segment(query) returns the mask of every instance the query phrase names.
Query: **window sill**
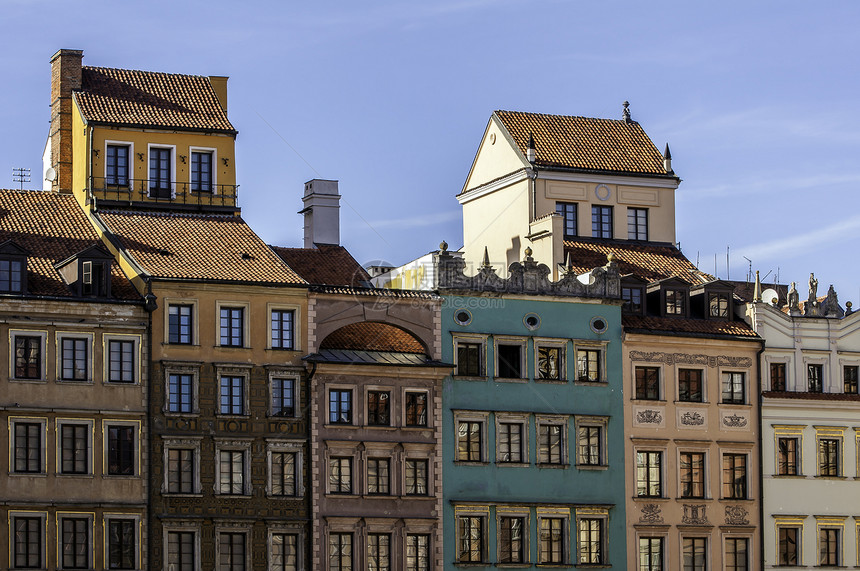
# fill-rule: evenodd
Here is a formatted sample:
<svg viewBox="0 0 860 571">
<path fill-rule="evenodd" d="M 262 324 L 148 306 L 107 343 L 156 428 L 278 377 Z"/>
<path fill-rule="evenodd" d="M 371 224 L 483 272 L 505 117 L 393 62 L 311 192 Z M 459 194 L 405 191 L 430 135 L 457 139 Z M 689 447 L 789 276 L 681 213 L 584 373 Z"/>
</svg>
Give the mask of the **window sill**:
<svg viewBox="0 0 860 571">
<path fill-rule="evenodd" d="M 254 497 L 250 494 L 245 493 L 241 494 L 237 494 L 219 493 L 215 493 L 216 498 L 243 499 L 251 499 Z"/>
<path fill-rule="evenodd" d="M 92 385 L 94 380 L 90 379 L 83 380 L 65 379 L 57 379 L 58 383 L 64 384 L 69 383 L 67 384 L 82 385 L 87 384 Z"/>
<path fill-rule="evenodd" d="M 803 474 L 775 474 L 771 477 L 778 479 L 805 479 L 808 477 Z"/>
<path fill-rule="evenodd" d="M 231 349 L 235 350 L 246 349 L 250 349 L 251 347 L 250 346 L 240 345 L 216 345 L 212 348 L 219 349 Z"/>
<path fill-rule="evenodd" d="M 11 382 L 26 383 L 47 383 L 47 379 L 42 378 L 38 379 L 16 378 L 11 378 L 7 379 Z"/>
<path fill-rule="evenodd" d="M 535 378 L 534 380 L 536 383 L 547 384 L 565 385 L 569 382 L 565 379 L 540 378 Z"/>
<path fill-rule="evenodd" d="M 55 475 L 59 478 L 66 479 L 76 478 L 85 479 L 93 479 L 94 475 L 91 473 L 58 473 Z"/>
<path fill-rule="evenodd" d="M 540 462 L 536 463 L 537 468 L 558 469 L 566 469 L 570 468 L 570 464 L 564 463 L 541 463 Z"/>
<path fill-rule="evenodd" d="M 331 424 L 324 424 L 324 428 L 329 429 L 351 429 L 356 430 L 363 427 L 350 423 L 335 423 Z"/>
<path fill-rule="evenodd" d="M 174 347 L 200 348 L 201 346 L 200 344 L 188 343 L 178 343 L 162 342 L 161 346 Z"/>
<path fill-rule="evenodd" d="M 475 381 L 486 382 L 489 378 L 485 376 L 466 376 L 454 375 L 452 379 L 459 381 Z"/>
<path fill-rule="evenodd" d="M 532 564 L 527 562 L 521 563 L 496 563 L 495 567 L 502 568 L 528 568 L 532 567 Z"/>
<path fill-rule="evenodd" d="M 250 419 L 250 415 L 246 413 L 236 414 L 226 413 L 220 412 L 215 414 L 216 419 L 223 419 L 227 420 L 234 419 Z"/>
<path fill-rule="evenodd" d="M 674 401 L 674 405 L 685 406 L 698 406 L 704 408 L 712 404 L 705 401 L 691 401 L 678 400 Z"/>
<path fill-rule="evenodd" d="M 634 496 L 633 499 L 634 501 L 649 502 L 657 501 L 660 502 L 669 502 L 672 498 L 661 496 Z"/>
<path fill-rule="evenodd" d="M 719 498 L 720 503 L 721 502 L 726 502 L 737 503 L 744 502 L 749 503 L 753 503 L 756 501 L 752 498 L 722 498 L 723 497 Z"/>
<path fill-rule="evenodd" d="M 329 492 L 325 492 L 327 497 L 343 499 L 362 499 L 362 496 L 351 493 Z"/>
<path fill-rule="evenodd" d="M 396 427 L 402 429 L 400 430 L 417 431 L 425 431 L 432 428 L 432 427 L 426 425 L 424 426 L 417 426 L 407 425 L 409 426 Z"/>
<path fill-rule="evenodd" d="M 402 500 L 433 500 L 437 499 L 433 496 L 428 494 L 405 494 L 407 495 L 397 496 L 396 497 Z"/>
<path fill-rule="evenodd" d="M 102 479 L 123 480 L 138 480 L 142 478 L 139 474 L 125 475 L 115 474 L 117 475 L 111 474 L 102 474 Z"/>
<path fill-rule="evenodd" d="M 174 411 L 162 411 L 163 414 L 168 417 L 174 417 L 178 418 L 183 417 L 193 417 L 195 418 L 200 416 L 199 411 L 188 412 Z"/>
<path fill-rule="evenodd" d="M 502 467 L 522 468 L 526 468 L 530 466 L 530 463 L 518 462 L 513 462 L 497 460 L 496 461 L 497 466 Z"/>
<path fill-rule="evenodd" d="M 107 380 L 103 382 L 104 386 L 113 386 L 120 387 L 137 386 L 140 384 L 137 380 L 133 381 L 115 381 Z"/>
<path fill-rule="evenodd" d="M 676 501 L 701 501 L 710 502 L 715 499 L 712 497 L 701 497 L 681 496 L 675 497 Z"/>
<path fill-rule="evenodd" d="M 573 383 L 578 386 L 608 386 L 608 381 L 604 380 L 598 380 L 590 381 L 578 380 Z"/>
<path fill-rule="evenodd" d="M 454 463 L 455 466 L 489 466 L 490 463 L 485 461 L 473 461 L 455 460 Z"/>
<path fill-rule="evenodd" d="M 591 471 L 603 471 L 608 470 L 609 466 L 605 464 L 601 464 L 597 465 L 593 464 L 576 464 L 576 468 L 580 470 Z"/>
<path fill-rule="evenodd" d="M 279 352 L 300 352 L 300 350 L 299 349 L 291 348 L 282 348 L 272 347 L 268 347 L 264 350 L 268 351 Z"/>
<path fill-rule="evenodd" d="M 517 378 L 497 377 L 493 377 L 493 381 L 497 382 L 506 383 L 528 383 L 530 379 L 526 378 Z"/>
<path fill-rule="evenodd" d="M 594 563 L 592 564 L 586 563 L 575 564 L 575 567 L 580 568 L 589 568 L 593 569 L 600 568 L 612 568 L 612 565 L 604 563 Z"/>
<path fill-rule="evenodd" d="M 824 480 L 845 480 L 852 479 L 844 476 L 817 475 L 813 478 Z"/>
<path fill-rule="evenodd" d="M 162 496 L 166 498 L 184 498 L 203 497 L 204 494 L 201 492 L 187 493 L 183 493 L 163 492 Z"/>
<path fill-rule="evenodd" d="M 454 565 L 458 567 L 485 567 L 493 565 L 488 562 L 455 562 Z"/>
<path fill-rule="evenodd" d="M 10 472 L 7 474 L 11 477 L 47 477 L 47 474 L 44 472 Z"/>
<path fill-rule="evenodd" d="M 630 400 L 635 404 L 644 403 L 657 403 L 668 404 L 668 400 L 660 399 L 634 398 Z"/>
</svg>

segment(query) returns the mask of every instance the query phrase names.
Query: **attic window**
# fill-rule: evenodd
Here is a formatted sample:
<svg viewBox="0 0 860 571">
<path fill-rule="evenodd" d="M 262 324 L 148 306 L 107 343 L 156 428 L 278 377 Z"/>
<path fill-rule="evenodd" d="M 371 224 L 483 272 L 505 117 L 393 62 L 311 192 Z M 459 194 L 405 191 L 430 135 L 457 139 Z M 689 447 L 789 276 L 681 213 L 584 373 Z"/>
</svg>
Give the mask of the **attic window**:
<svg viewBox="0 0 860 571">
<path fill-rule="evenodd" d="M 642 287 L 622 286 L 622 298 L 623 302 L 622 311 L 626 313 L 641 315 L 644 308 L 643 304 L 644 292 Z"/>
<path fill-rule="evenodd" d="M 667 289 L 665 292 L 665 314 L 669 315 L 686 316 L 687 310 L 687 306 L 686 291 L 682 289 Z"/>
<path fill-rule="evenodd" d="M 730 303 L 729 293 L 719 293 L 713 292 L 708 294 L 708 316 L 712 318 L 721 318 L 726 319 L 729 317 Z"/>
<path fill-rule="evenodd" d="M 85 296 L 102 297 L 106 297 L 109 292 L 108 284 L 109 274 L 109 262 L 87 260 L 81 262 L 80 280 L 81 290 L 81 295 Z"/>
<path fill-rule="evenodd" d="M 0 292 L 5 293 L 20 293 L 24 291 L 24 280 L 26 265 L 23 259 L 17 258 L 7 258 L 0 258 Z"/>
</svg>

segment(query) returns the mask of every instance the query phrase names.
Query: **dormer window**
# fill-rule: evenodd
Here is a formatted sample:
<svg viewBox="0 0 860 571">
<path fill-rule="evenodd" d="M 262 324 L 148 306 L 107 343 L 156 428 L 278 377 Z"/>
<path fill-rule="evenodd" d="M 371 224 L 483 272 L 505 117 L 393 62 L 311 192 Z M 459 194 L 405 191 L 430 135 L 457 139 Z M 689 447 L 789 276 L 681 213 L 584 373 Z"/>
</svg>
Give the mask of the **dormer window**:
<svg viewBox="0 0 860 571">
<path fill-rule="evenodd" d="M 644 305 L 643 306 L 644 291 L 642 287 L 634 287 L 622 286 L 622 301 L 623 299 L 622 312 L 641 315 L 643 313 Z"/>
<path fill-rule="evenodd" d="M 65 281 L 76 295 L 88 297 L 110 297 L 111 265 L 113 259 L 109 252 L 99 245 L 93 245 L 63 261 L 55 266 Z"/>
<path fill-rule="evenodd" d="M 667 289 L 665 292 L 665 314 L 668 315 L 685 316 L 687 312 L 687 305 L 686 301 L 687 295 L 685 290 L 679 289 Z"/>
<path fill-rule="evenodd" d="M 712 318 L 719 318 L 726 319 L 729 317 L 730 301 L 729 293 L 719 292 L 712 292 L 708 294 L 708 316 Z"/>
<path fill-rule="evenodd" d="M 0 245 L 0 293 L 24 293 L 26 290 L 26 251 L 10 240 Z"/>
<path fill-rule="evenodd" d="M 81 294 L 85 296 L 106 297 L 108 289 L 106 277 L 109 273 L 109 262 L 95 261 L 88 260 L 81 262 Z"/>
</svg>

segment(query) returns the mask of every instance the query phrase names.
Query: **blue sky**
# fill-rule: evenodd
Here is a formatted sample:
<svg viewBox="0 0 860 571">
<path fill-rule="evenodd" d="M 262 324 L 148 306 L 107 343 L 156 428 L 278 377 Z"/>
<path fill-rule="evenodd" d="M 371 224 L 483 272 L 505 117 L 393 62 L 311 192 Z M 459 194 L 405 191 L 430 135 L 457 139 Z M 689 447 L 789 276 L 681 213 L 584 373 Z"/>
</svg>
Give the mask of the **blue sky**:
<svg viewBox="0 0 860 571">
<path fill-rule="evenodd" d="M 456 248 L 462 241 L 460 210 L 456 200 L 489 116 L 496 109 L 619 118 L 624 99 L 659 149 L 670 143 L 675 171 L 684 180 L 677 194 L 677 231 L 683 252 L 706 271 L 726 277 L 726 247 L 732 250 L 728 278 L 745 279 L 749 257 L 767 278 L 799 282 L 802 298 L 809 271 L 815 271 L 822 292 L 833 282 L 843 301 L 859 302 L 860 272 L 854 251 L 860 240 L 860 213 L 856 208 L 860 174 L 860 130 L 854 129 L 858 110 L 860 2 L 585 2 L 538 0 L 438 0 L 433 2 L 233 1 L 68 2 L 64 0 L 0 0 L 4 23 L 0 44 L 0 67 L 5 87 L 0 108 L 0 186 L 12 187 L 11 168 L 22 166 L 38 172 L 49 121 L 49 57 L 59 48 L 84 49 L 84 64 L 229 77 L 229 115 L 238 130 L 237 163 L 243 215 L 267 242 L 287 246 L 301 245 L 300 200 L 304 181 L 317 177 L 339 179 L 342 197 L 342 241 L 362 264 L 376 259 L 400 264 L 437 247 L 443 238 Z"/>
</svg>

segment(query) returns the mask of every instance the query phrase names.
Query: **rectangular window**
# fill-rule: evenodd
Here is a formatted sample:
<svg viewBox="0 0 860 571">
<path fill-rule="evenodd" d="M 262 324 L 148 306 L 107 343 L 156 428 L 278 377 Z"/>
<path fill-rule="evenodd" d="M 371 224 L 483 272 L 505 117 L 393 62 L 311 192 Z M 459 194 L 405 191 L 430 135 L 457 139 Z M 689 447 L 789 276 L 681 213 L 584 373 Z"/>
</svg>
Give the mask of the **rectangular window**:
<svg viewBox="0 0 860 571">
<path fill-rule="evenodd" d="M 24 264 L 19 260 L 4 259 L 0 261 L 0 292 L 5 293 L 18 293 L 23 291 Z"/>
<path fill-rule="evenodd" d="M 294 320 L 295 310 L 272 310 L 271 315 L 271 343 L 273 349 L 280 349 L 291 350 L 295 349 Z"/>
<path fill-rule="evenodd" d="M 390 393 L 386 391 L 368 391 L 367 396 L 367 424 L 373 426 L 390 426 Z"/>
<path fill-rule="evenodd" d="M 208 152 L 191 151 L 191 190 L 194 192 L 212 192 L 212 162 L 213 152 Z"/>
<path fill-rule="evenodd" d="M 407 571 L 430 571 L 430 561 L 429 536 L 421 534 L 410 534 L 406 536 L 406 565 Z"/>
<path fill-rule="evenodd" d="M 710 317 L 727 319 L 729 316 L 730 298 L 728 293 L 708 293 L 708 309 Z"/>
<path fill-rule="evenodd" d="M 273 533 L 271 537 L 272 547 L 272 559 L 270 567 L 271 571 L 298 571 L 298 537 L 296 534 L 278 533 Z"/>
<path fill-rule="evenodd" d="M 849 394 L 858 394 L 858 370 L 860 367 L 856 366 L 844 366 L 843 373 L 844 389 L 844 393 Z"/>
<path fill-rule="evenodd" d="M 271 380 L 272 386 L 272 416 L 295 417 L 295 379 L 275 378 Z"/>
<path fill-rule="evenodd" d="M 130 340 L 110 340 L 108 344 L 109 362 L 108 381 L 113 382 L 132 383 L 135 381 L 134 368 L 134 342 Z"/>
<path fill-rule="evenodd" d="M 613 238 L 613 210 L 612 206 L 606 206 L 592 205 L 592 237 L 609 239 Z"/>
<path fill-rule="evenodd" d="M 485 561 L 484 552 L 484 518 L 479 516 L 460 516 L 458 519 L 458 556 L 457 561 L 462 563 L 477 562 L 481 562 Z"/>
<path fill-rule="evenodd" d="M 539 563 L 544 564 L 559 564 L 565 562 L 564 536 L 564 518 L 540 517 L 539 536 Z"/>
<path fill-rule="evenodd" d="M 840 476 L 840 460 L 839 456 L 840 440 L 836 439 L 819 439 L 818 444 L 819 468 L 819 476 L 832 476 L 836 477 Z"/>
<path fill-rule="evenodd" d="M 683 571 L 706 571 L 708 558 L 707 551 L 707 538 L 684 538 L 682 547 L 683 551 Z"/>
<path fill-rule="evenodd" d="M 578 465 L 596 466 L 603 465 L 603 427 L 599 426 L 592 426 L 582 425 L 578 427 Z"/>
<path fill-rule="evenodd" d="M 353 571 L 353 558 L 352 533 L 331 533 L 329 536 L 329 571 Z"/>
<path fill-rule="evenodd" d="M 813 393 L 821 393 L 823 389 L 823 365 L 819 364 L 808 364 L 807 368 L 808 382 L 808 392 Z"/>
<path fill-rule="evenodd" d="M 352 458 L 348 457 L 333 457 L 329 459 L 329 493 L 336 494 L 352 494 Z"/>
<path fill-rule="evenodd" d="M 42 338 L 39 336 L 33 336 L 17 335 L 14 337 L 15 347 L 15 378 L 22 379 L 42 379 L 42 373 L 41 368 L 42 358 L 41 356 L 42 352 L 41 348 Z"/>
<path fill-rule="evenodd" d="M 641 400 L 660 400 L 659 379 L 659 368 L 655 367 L 635 367 L 635 398 Z"/>
<path fill-rule="evenodd" d="M 703 402 L 702 377 L 702 370 L 679 369 L 678 374 L 678 400 L 684 402 Z"/>
<path fill-rule="evenodd" d="M 89 474 L 89 425 L 83 424 L 62 424 L 60 428 L 61 444 L 61 473 L 66 474 Z"/>
<path fill-rule="evenodd" d="M 627 208 L 628 218 L 628 240 L 648 241 L 648 209 L 644 208 Z"/>
<path fill-rule="evenodd" d="M 680 471 L 681 497 L 686 498 L 705 498 L 705 453 L 682 452 L 680 455 Z"/>
<path fill-rule="evenodd" d="M 527 531 L 525 527 L 525 517 L 499 517 L 499 524 L 498 537 L 499 563 L 523 563 L 526 561 L 525 556 L 525 546 L 524 535 Z"/>
<path fill-rule="evenodd" d="M 406 426 L 411 427 L 427 427 L 427 392 L 405 392 L 405 398 L 406 402 L 405 406 L 406 412 Z"/>
<path fill-rule="evenodd" d="M 243 495 L 245 492 L 245 451 L 241 450 L 220 450 L 218 454 L 219 464 L 219 478 L 218 493 L 228 495 Z"/>
<path fill-rule="evenodd" d="M 168 342 L 171 344 L 193 344 L 192 332 L 193 318 L 193 305 L 170 305 L 168 309 Z"/>
<path fill-rule="evenodd" d="M 244 533 L 220 533 L 219 538 L 218 571 L 244 571 L 246 568 L 246 537 Z"/>
<path fill-rule="evenodd" d="M 840 566 L 840 530 L 833 528 L 821 528 L 819 531 L 819 566 Z"/>
<path fill-rule="evenodd" d="M 465 462 L 478 462 L 482 461 L 482 436 L 483 428 L 481 422 L 473 421 L 460 421 L 458 424 L 458 447 L 457 460 Z"/>
<path fill-rule="evenodd" d="M 125 187 L 129 186 L 129 145 L 107 145 L 106 152 L 106 177 L 105 184 L 109 186 Z"/>
<path fill-rule="evenodd" d="M 523 423 L 499 423 L 497 437 L 497 447 L 498 449 L 497 460 L 502 463 L 519 463 L 523 462 Z"/>
<path fill-rule="evenodd" d="M 19 473 L 42 473 L 42 440 L 43 429 L 42 424 L 36 423 L 16 422 L 14 425 L 15 444 L 14 453 L 14 472 Z"/>
<path fill-rule="evenodd" d="M 779 527 L 778 536 L 778 565 L 789 566 L 797 566 L 799 562 L 798 559 L 798 549 L 800 534 L 800 529 L 796 527 Z"/>
<path fill-rule="evenodd" d="M 85 338 L 70 338 L 66 337 L 61 339 L 61 380 L 68 381 L 88 381 L 88 348 L 89 340 Z"/>
<path fill-rule="evenodd" d="M 623 313 L 641 314 L 643 307 L 643 293 L 642 288 L 636 287 L 622 287 L 622 298 L 623 302 L 622 309 Z"/>
<path fill-rule="evenodd" d="M 167 455 L 167 492 L 178 494 L 193 494 L 196 490 L 196 482 L 194 449 L 170 448 Z"/>
<path fill-rule="evenodd" d="M 563 348 L 558 346 L 543 346 L 537 345 L 538 378 L 548 380 L 561 380 L 565 377 L 563 373 L 564 353 Z"/>
<path fill-rule="evenodd" d="M 636 453 L 637 461 L 637 497 L 662 497 L 662 452 L 656 451 L 641 451 Z"/>
<path fill-rule="evenodd" d="M 561 202 L 556 202 L 556 212 L 563 217 L 563 238 L 567 240 L 576 238 L 578 234 L 577 227 L 577 203 Z"/>
<path fill-rule="evenodd" d="M 481 343 L 463 343 L 461 342 L 457 344 L 457 358 L 456 375 L 461 376 L 470 376 L 472 377 L 483 376 L 482 347 Z"/>
<path fill-rule="evenodd" d="M 373 495 L 390 495 L 390 460 L 386 458 L 367 458 L 367 480 L 368 494 Z"/>
<path fill-rule="evenodd" d="M 662 537 L 639 537 L 639 547 L 638 552 L 639 558 L 638 571 L 664 571 L 664 542 Z"/>
<path fill-rule="evenodd" d="M 134 428 L 130 426 L 108 426 L 108 475 L 134 475 L 135 454 L 134 437 Z"/>
<path fill-rule="evenodd" d="M 583 518 L 579 520 L 579 562 L 582 564 L 603 564 L 605 561 L 604 548 L 604 520 L 597 518 Z"/>
<path fill-rule="evenodd" d="M 602 380 L 601 373 L 601 351 L 597 349 L 588 349 L 576 348 L 577 372 L 577 380 L 585 382 L 598 382 Z"/>
<path fill-rule="evenodd" d="M 786 363 L 770 363 L 770 383 L 771 381 L 770 390 L 773 391 L 786 391 Z"/>
<path fill-rule="evenodd" d="M 244 308 L 238 307 L 220 307 L 220 346 L 244 347 Z"/>
<path fill-rule="evenodd" d="M 671 315 L 686 316 L 686 290 L 668 289 L 665 292 L 665 311 L 666 315 Z"/>
<path fill-rule="evenodd" d="M 245 414 L 244 407 L 244 377 L 238 376 L 222 376 L 220 379 L 220 406 L 219 411 L 221 414 L 234 415 L 241 415 Z"/>
<path fill-rule="evenodd" d="M 334 389 L 329 391 L 329 424 L 352 424 L 352 411 L 351 402 L 352 392 L 349 390 L 338 390 Z"/>
<path fill-rule="evenodd" d="M 499 343 L 496 348 L 497 358 L 497 375 L 501 378 L 522 378 L 522 346 L 518 344 L 514 345 L 510 344 L 503 344 Z"/>
<path fill-rule="evenodd" d="M 799 475 L 798 464 L 798 438 L 792 438 L 780 437 L 777 442 L 777 475 Z"/>
<path fill-rule="evenodd" d="M 368 548 L 367 559 L 368 571 L 391 571 L 391 566 L 390 539 L 390 534 L 380 534 L 372 533 L 368 535 Z"/>
<path fill-rule="evenodd" d="M 132 570 L 137 568 L 136 559 L 137 549 L 136 532 L 137 522 L 133 519 L 110 518 L 107 525 L 107 547 L 108 569 Z"/>
<path fill-rule="evenodd" d="M 171 167 L 172 148 L 167 148 L 151 147 L 149 150 L 150 154 L 149 177 L 149 196 L 152 198 L 164 198 L 168 199 L 172 198 L 172 180 Z"/>
<path fill-rule="evenodd" d="M 563 426 L 559 424 L 538 424 L 538 463 L 549 464 L 563 464 L 565 459 L 564 456 L 564 434 Z"/>
<path fill-rule="evenodd" d="M 722 402 L 729 404 L 745 404 L 745 374 L 741 372 L 724 372 L 722 375 Z"/>
<path fill-rule="evenodd" d="M 170 374 L 168 378 L 168 411 L 175 413 L 188 413 L 192 412 L 193 402 L 192 396 L 193 382 L 193 376 L 189 374 Z"/>
<path fill-rule="evenodd" d="M 43 529 L 44 525 L 41 517 L 12 517 L 12 524 L 14 531 L 14 548 L 13 564 L 15 568 L 30 569 L 39 569 L 43 567 L 44 540 L 43 535 Z"/>
<path fill-rule="evenodd" d="M 745 538 L 725 538 L 725 550 L 726 548 L 725 559 L 726 571 L 749 571 L 749 540 Z"/>
<path fill-rule="evenodd" d="M 415 495 L 424 496 L 428 495 L 428 460 L 424 459 L 406 459 L 405 472 L 406 495 Z"/>
<path fill-rule="evenodd" d="M 196 561 L 195 532 L 189 531 L 173 531 L 167 533 L 167 562 L 168 568 L 172 571 L 196 571 Z"/>
<path fill-rule="evenodd" d="M 723 499 L 748 499 L 747 486 L 747 454 L 723 454 Z"/>
<path fill-rule="evenodd" d="M 296 481 L 297 466 L 296 464 L 297 454 L 294 452 L 272 452 L 271 457 L 271 493 L 275 496 L 297 496 Z"/>
<path fill-rule="evenodd" d="M 62 568 L 67 569 L 89 569 L 90 540 L 90 534 L 89 530 L 90 524 L 89 519 L 85 518 L 63 518 L 61 521 L 61 541 L 62 557 L 61 555 Z"/>
</svg>

